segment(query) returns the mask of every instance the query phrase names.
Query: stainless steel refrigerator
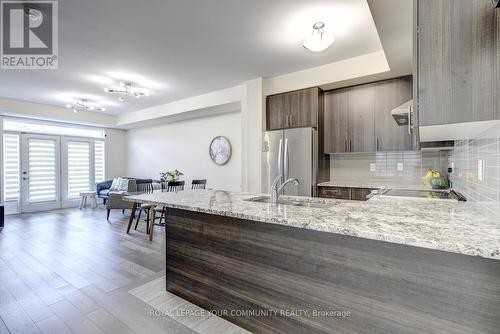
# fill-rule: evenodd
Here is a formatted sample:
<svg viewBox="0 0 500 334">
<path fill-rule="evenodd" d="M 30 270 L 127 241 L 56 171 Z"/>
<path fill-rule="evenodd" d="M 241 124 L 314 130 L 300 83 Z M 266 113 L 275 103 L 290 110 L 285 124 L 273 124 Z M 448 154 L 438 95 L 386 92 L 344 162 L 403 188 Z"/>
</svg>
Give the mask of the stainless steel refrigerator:
<svg viewBox="0 0 500 334">
<path fill-rule="evenodd" d="M 298 178 L 300 182 L 299 186 L 289 185 L 285 188 L 284 194 L 298 196 L 313 196 L 316 180 L 316 165 L 318 160 L 316 154 L 316 149 L 318 137 L 316 129 L 312 128 L 298 128 L 272 131 L 265 132 L 263 136 L 262 159 L 262 192 L 266 193 L 270 193 L 272 183 L 278 175 L 282 175 L 282 181 L 292 177 Z"/>
</svg>

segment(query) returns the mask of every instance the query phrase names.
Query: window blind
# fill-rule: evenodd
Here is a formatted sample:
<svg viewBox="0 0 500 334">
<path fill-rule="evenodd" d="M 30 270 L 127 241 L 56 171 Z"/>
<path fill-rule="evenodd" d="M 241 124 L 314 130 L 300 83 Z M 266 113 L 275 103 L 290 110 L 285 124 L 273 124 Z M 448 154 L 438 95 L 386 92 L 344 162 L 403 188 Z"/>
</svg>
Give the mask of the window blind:
<svg viewBox="0 0 500 334">
<path fill-rule="evenodd" d="M 90 185 L 90 144 L 87 142 L 68 142 L 68 183 L 68 199 L 72 199 L 79 198 L 79 193 L 85 191 L 89 191 Z"/>
<path fill-rule="evenodd" d="M 4 134 L 3 137 L 4 166 L 3 165 L 4 173 L 4 200 L 6 201 L 19 200 L 19 192 L 20 182 L 19 178 L 20 170 L 20 140 L 19 135 L 13 134 Z"/>
<path fill-rule="evenodd" d="M 95 182 L 101 182 L 105 181 L 105 145 L 104 141 L 100 141 L 96 140 L 94 143 L 94 152 L 95 158 L 94 156 L 95 168 Z"/>
</svg>

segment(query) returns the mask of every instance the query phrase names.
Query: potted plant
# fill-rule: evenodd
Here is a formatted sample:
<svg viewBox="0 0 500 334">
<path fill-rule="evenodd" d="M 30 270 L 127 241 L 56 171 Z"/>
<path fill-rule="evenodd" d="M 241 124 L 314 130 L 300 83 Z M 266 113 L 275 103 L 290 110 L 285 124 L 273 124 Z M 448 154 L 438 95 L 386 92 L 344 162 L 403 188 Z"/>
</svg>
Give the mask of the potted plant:
<svg viewBox="0 0 500 334">
<path fill-rule="evenodd" d="M 160 172 L 160 180 L 167 183 L 173 181 L 177 181 L 180 177 L 180 176 L 184 175 L 184 174 L 176 169 L 173 171 Z"/>
</svg>

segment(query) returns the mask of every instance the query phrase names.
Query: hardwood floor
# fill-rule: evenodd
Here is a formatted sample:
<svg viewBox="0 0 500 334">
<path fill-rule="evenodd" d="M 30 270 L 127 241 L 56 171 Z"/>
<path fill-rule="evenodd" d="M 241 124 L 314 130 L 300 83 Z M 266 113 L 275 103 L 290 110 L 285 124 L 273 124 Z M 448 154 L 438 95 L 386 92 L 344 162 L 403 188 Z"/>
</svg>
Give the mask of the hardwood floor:
<svg viewBox="0 0 500 334">
<path fill-rule="evenodd" d="M 184 299 L 164 290 L 166 283 L 164 276 L 138 287 L 129 292 L 157 310 L 164 312 L 168 312 L 172 313 L 172 318 L 185 325 L 201 333 L 247 334 L 252 333 L 220 317 L 207 314 L 202 308 L 189 302 Z M 192 314 L 198 315 L 194 318 Z"/>
<path fill-rule="evenodd" d="M 154 242 L 149 241 L 145 232 L 145 224 L 139 224 L 138 230 L 127 235 L 125 231 L 128 217 L 117 210 L 111 213 L 110 222 L 106 221 L 105 209 L 90 210 L 66 209 L 39 213 L 7 216 L 5 227 L 0 233 L 0 333 L 215 333 L 221 333 L 217 328 L 228 325 L 225 320 L 218 318 L 212 323 L 196 318 L 177 318 L 169 316 L 150 316 L 155 306 L 145 301 L 144 293 L 150 286 L 157 302 L 172 299 L 163 288 L 153 286 L 165 273 L 165 244 L 164 230 L 156 226 Z M 182 307 L 194 307 L 185 301 Z M 237 327 L 231 324 L 233 333 Z"/>
</svg>

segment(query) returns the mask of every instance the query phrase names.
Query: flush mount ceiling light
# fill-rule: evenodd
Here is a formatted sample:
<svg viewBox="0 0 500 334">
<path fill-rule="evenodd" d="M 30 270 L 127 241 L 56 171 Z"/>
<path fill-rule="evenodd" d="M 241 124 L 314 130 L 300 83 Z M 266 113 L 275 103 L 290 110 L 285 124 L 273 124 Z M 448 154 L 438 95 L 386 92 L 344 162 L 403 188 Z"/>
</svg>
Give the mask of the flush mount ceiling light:
<svg viewBox="0 0 500 334">
<path fill-rule="evenodd" d="M 67 104 L 66 107 L 70 109 L 75 113 L 83 112 L 88 111 L 93 111 L 104 112 L 105 108 L 100 107 L 96 105 L 90 104 L 89 104 L 87 99 L 81 99 L 71 104 Z"/>
<path fill-rule="evenodd" d="M 105 88 L 104 90 L 109 93 L 119 95 L 118 100 L 118 101 L 123 102 L 127 97 L 132 96 L 139 98 L 147 96 L 147 93 L 143 91 L 135 89 L 132 88 L 132 84 L 129 82 L 120 82 L 120 88 Z"/>
<path fill-rule="evenodd" d="M 321 52 L 327 49 L 333 44 L 335 40 L 334 36 L 330 34 L 325 31 L 325 24 L 322 22 L 316 22 L 313 26 L 313 30 L 311 35 L 303 41 L 303 47 L 310 51 L 315 52 Z"/>
</svg>

